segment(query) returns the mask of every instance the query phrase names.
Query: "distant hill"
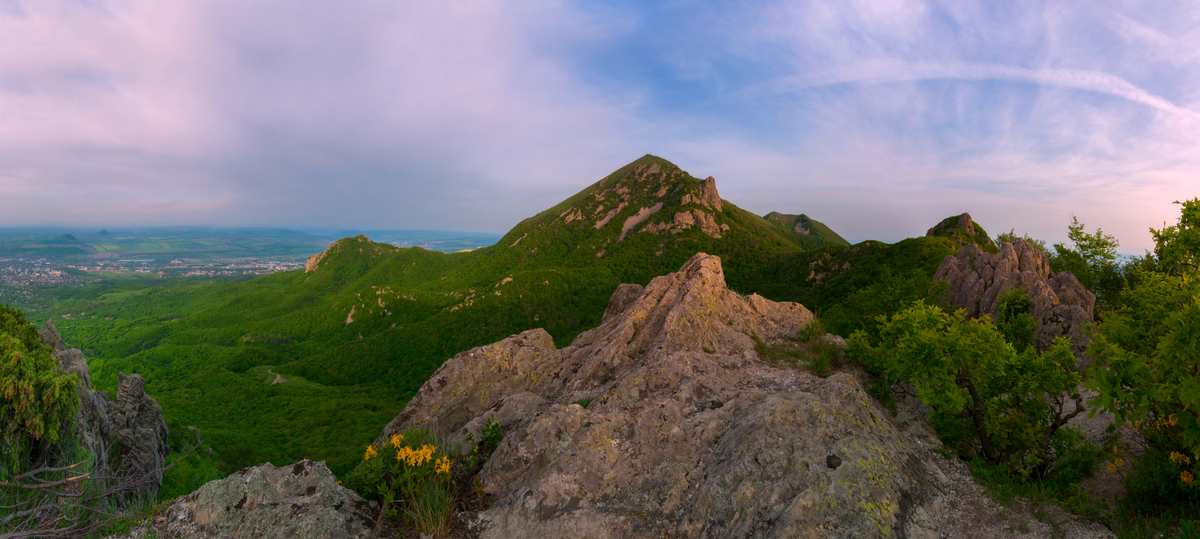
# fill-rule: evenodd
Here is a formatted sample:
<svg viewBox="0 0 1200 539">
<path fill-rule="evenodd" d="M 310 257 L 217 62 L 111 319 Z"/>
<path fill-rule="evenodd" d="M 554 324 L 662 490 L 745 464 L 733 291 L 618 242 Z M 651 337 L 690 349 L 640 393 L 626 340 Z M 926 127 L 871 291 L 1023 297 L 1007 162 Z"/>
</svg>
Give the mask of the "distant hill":
<svg viewBox="0 0 1200 539">
<path fill-rule="evenodd" d="M 808 239 L 816 240 L 810 248 L 818 248 L 824 245 L 839 245 L 848 246 L 850 243 L 824 224 L 812 219 L 804 214 L 795 215 L 772 212 L 764 216 L 764 219 L 783 228 L 803 235 Z"/>
</svg>

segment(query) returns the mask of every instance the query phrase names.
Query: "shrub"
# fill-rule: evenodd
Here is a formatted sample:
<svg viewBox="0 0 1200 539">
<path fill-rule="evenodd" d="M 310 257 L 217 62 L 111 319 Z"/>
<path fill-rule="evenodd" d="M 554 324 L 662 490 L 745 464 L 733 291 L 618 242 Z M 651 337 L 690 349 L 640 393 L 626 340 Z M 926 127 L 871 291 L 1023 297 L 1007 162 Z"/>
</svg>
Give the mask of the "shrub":
<svg viewBox="0 0 1200 539">
<path fill-rule="evenodd" d="M 444 449 L 439 449 L 437 442 L 426 429 L 411 429 L 395 435 L 382 446 L 368 445 L 363 460 L 347 477 L 347 485 L 367 498 L 381 502 L 381 511 L 378 519 L 377 532 L 384 519 L 398 519 L 421 534 L 436 534 L 444 532 L 449 524 L 454 504 L 453 461 Z"/>
<path fill-rule="evenodd" d="M 0 451 L 0 481 L 44 464 L 53 443 L 57 443 L 78 405 L 77 376 L 61 374 L 48 346 L 41 343 L 33 326 L 26 321 L 22 311 L 0 304 L 0 434 L 3 438 L 3 447 Z"/>
<path fill-rule="evenodd" d="M 1023 475 L 1041 477 L 1050 469 L 1052 442 L 1058 430 L 1082 410 L 1081 396 L 1074 392 L 1080 381 L 1080 373 L 1074 369 L 1075 359 L 1067 339 L 1058 339 L 1046 354 L 1038 354 L 1030 347 L 1019 353 L 989 320 L 967 319 L 962 309 L 952 314 L 919 301 L 910 307 L 880 321 L 878 341 L 873 342 L 864 331 L 855 332 L 848 341 L 847 353 L 894 381 L 911 383 L 918 399 L 935 412 L 931 419 L 942 435 L 952 438 L 947 445 L 978 446 L 983 458 L 992 463 L 1005 465 L 1012 471 Z M 1066 411 L 1065 400 L 1075 400 L 1074 411 Z"/>
</svg>

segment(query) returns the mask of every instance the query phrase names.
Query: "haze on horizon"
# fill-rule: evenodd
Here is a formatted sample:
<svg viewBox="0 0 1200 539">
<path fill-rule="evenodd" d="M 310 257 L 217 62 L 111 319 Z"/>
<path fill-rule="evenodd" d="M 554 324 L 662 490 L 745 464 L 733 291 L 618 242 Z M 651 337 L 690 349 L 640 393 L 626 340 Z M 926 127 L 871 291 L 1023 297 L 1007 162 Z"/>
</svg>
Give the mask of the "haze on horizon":
<svg viewBox="0 0 1200 539">
<path fill-rule="evenodd" d="M 1178 218 L 1176 201 L 1200 196 L 1200 4 L 1147 2 L 836 1 L 738 3 L 497 1 L 419 2 L 60 0 L 0 0 L 0 226 L 252 226 L 306 229 L 417 229 L 503 231 L 648 152 L 666 158 L 698 177 L 715 176 L 723 198 L 753 212 L 807 213 L 850 240 L 895 240 L 919 234 L 945 216 L 968 211 L 993 234 L 1012 228 L 1052 242 L 1064 241 L 1071 215 L 1120 239 L 1122 253 L 1152 247 L 1147 228 Z"/>
</svg>

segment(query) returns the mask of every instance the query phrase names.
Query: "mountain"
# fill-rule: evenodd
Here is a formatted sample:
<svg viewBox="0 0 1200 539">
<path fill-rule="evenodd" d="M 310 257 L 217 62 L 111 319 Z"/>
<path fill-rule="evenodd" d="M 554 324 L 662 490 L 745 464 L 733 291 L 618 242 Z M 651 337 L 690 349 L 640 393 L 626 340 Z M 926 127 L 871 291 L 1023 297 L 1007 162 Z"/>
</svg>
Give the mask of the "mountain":
<svg viewBox="0 0 1200 539">
<path fill-rule="evenodd" d="M 850 243 L 824 224 L 812 219 L 805 214 L 795 215 L 772 212 L 764 216 L 764 219 L 785 229 L 803 235 L 801 245 L 805 245 L 809 248 L 817 248 L 827 245 L 837 245 L 848 246 Z"/>
<path fill-rule="evenodd" d="M 608 175 L 559 204 L 519 223 L 494 246 L 453 254 L 374 243 L 364 235 L 341 239 L 308 260 L 305 271 L 283 272 L 243 282 L 215 282 L 147 288 L 111 287 L 68 291 L 58 303 L 63 312 L 88 313 L 59 329 L 80 348 L 97 352 L 90 360 L 95 380 L 114 380 L 118 372 L 142 374 L 148 392 L 160 401 L 173 432 L 186 425 L 200 426 L 224 472 L 266 461 L 305 458 L 328 460 L 335 473 L 355 463 L 362 446 L 395 414 L 445 360 L 459 352 L 535 328 L 544 329 L 559 347 L 600 323 L 613 290 L 623 283 L 647 285 L 654 277 L 674 272 L 699 251 L 721 257 L 727 286 L 740 293 L 758 292 L 774 300 L 817 297 L 804 280 L 810 258 L 855 249 L 831 240 L 817 250 L 804 250 L 820 228 L 813 223 L 808 236 L 754 215 L 721 198 L 714 178 L 698 179 L 667 161 L 649 154 Z M 205 478 L 201 461 L 178 474 L 191 473 L 185 481 L 168 478 L 163 492 L 185 493 Z M 952 239 L 921 239 L 938 247 L 937 260 L 958 250 Z"/>
</svg>

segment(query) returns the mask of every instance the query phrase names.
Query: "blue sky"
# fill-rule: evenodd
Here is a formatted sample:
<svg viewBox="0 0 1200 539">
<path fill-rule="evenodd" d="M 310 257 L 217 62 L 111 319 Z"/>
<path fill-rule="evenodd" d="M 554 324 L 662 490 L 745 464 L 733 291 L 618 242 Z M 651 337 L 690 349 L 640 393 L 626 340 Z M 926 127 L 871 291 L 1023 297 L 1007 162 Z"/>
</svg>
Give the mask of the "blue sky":
<svg viewBox="0 0 1200 539">
<path fill-rule="evenodd" d="M 947 215 L 968 211 L 993 234 L 1010 228 L 1052 241 L 1064 241 L 1071 215 L 1120 238 L 1123 252 L 1137 253 L 1152 245 L 1147 229 L 1178 218 L 1172 201 L 1200 196 L 1200 5 L 1190 2 L 1025 2 L 823 1 L 800 2 L 308 1 L 0 0 L 0 226 L 238 225 L 338 229 L 443 229 L 503 231 L 646 153 L 660 155 L 699 177 L 713 175 L 724 198 L 752 212 L 807 213 L 853 240 L 913 237 Z"/>
</svg>

